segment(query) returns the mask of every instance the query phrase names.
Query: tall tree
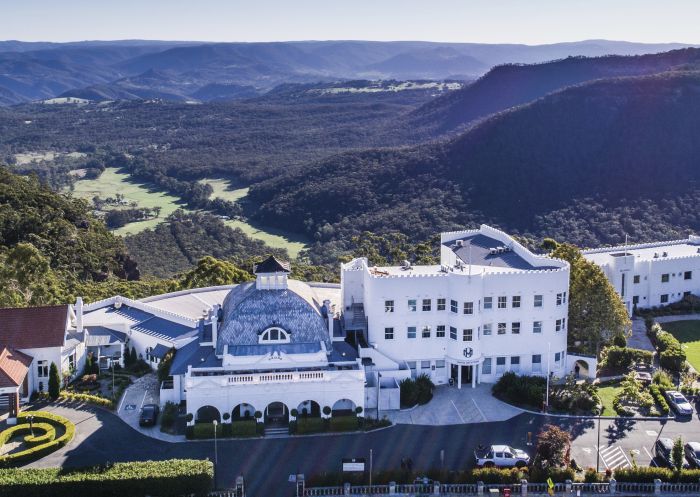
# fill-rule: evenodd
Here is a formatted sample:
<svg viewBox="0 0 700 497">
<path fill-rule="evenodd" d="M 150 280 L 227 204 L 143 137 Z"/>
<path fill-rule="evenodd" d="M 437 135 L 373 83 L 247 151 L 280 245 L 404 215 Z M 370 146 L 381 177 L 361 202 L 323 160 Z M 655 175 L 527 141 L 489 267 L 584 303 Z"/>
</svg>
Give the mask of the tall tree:
<svg viewBox="0 0 700 497">
<path fill-rule="evenodd" d="M 239 283 L 252 279 L 252 275 L 229 262 L 217 259 L 210 256 L 204 256 L 198 263 L 196 267 L 182 276 L 180 283 L 182 288 L 191 288 L 232 284 Z"/>
<path fill-rule="evenodd" d="M 55 304 L 60 302 L 64 296 L 65 290 L 51 268 L 48 259 L 33 245 L 29 243 L 18 243 L 4 254 L 0 253 L 0 286 L 3 290 L 0 294 L 0 307 Z"/>
<path fill-rule="evenodd" d="M 624 305 L 616 291 L 600 268 L 584 258 L 578 248 L 569 244 L 558 244 L 551 253 L 553 257 L 565 260 L 571 265 L 570 275 L 568 345 L 573 346 L 575 341 L 580 341 L 584 352 L 593 353 L 598 357 L 601 345 L 617 334 L 626 333 L 631 323 Z"/>
</svg>

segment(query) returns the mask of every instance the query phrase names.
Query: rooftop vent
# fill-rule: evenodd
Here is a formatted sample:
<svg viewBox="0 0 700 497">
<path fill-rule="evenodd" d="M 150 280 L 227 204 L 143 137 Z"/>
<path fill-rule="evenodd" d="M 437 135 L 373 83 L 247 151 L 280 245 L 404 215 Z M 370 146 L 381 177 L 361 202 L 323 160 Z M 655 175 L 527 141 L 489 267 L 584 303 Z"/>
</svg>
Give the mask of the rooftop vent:
<svg viewBox="0 0 700 497">
<path fill-rule="evenodd" d="M 658 253 L 654 253 L 654 256 L 652 257 L 657 258 L 659 257 L 659 254 Z"/>
<path fill-rule="evenodd" d="M 402 263 L 402 269 L 406 270 L 411 269 L 411 262 L 408 260 L 404 260 Z"/>
<path fill-rule="evenodd" d="M 458 239 L 460 240 L 456 240 L 456 246 L 460 247 L 464 246 L 464 240 Z"/>
<path fill-rule="evenodd" d="M 668 254 L 667 252 L 663 252 L 662 256 L 665 257 L 669 256 L 668 255 Z"/>
<path fill-rule="evenodd" d="M 497 248 L 491 248 L 490 250 L 489 248 L 489 252 L 492 256 L 493 255 L 497 254 Z"/>
</svg>

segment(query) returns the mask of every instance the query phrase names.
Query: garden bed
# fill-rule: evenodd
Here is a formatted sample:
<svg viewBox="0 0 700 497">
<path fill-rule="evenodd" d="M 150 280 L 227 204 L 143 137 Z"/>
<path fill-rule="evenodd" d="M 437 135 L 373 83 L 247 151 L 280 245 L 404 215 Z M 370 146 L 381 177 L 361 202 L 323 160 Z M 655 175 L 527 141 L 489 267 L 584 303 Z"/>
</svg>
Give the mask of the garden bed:
<svg viewBox="0 0 700 497">
<path fill-rule="evenodd" d="M 75 425 L 67 419 L 52 413 L 37 411 L 26 411 L 18 414 L 17 419 L 18 424 L 5 430 L 0 433 L 0 445 L 4 445 L 14 439 L 18 443 L 14 450 L 9 453 L 0 456 L 0 466 L 11 466 L 17 464 L 23 464 L 37 460 L 64 446 L 73 439 L 75 432 Z M 30 426 L 30 416 L 33 420 Z M 34 431 L 32 435 L 32 426 Z"/>
</svg>

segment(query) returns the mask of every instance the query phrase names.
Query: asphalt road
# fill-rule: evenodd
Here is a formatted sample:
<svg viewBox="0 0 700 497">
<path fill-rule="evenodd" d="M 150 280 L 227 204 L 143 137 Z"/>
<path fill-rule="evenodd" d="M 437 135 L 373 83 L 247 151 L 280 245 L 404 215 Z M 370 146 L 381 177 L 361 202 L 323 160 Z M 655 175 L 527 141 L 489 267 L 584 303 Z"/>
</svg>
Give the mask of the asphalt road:
<svg viewBox="0 0 700 497">
<path fill-rule="evenodd" d="M 275 439 L 229 440 L 218 442 L 218 483 L 220 487 L 232 487 L 236 476 L 244 475 L 248 497 L 293 496 L 293 485 L 287 481 L 290 474 L 303 473 L 308 475 L 325 471 L 338 471 L 344 457 L 369 457 L 369 450 L 373 450 L 373 465 L 375 470 L 399 468 L 402 457 L 412 457 L 415 470 L 441 466 L 440 453 L 444 450 L 444 468 L 459 469 L 473 466 L 473 450 L 479 444 L 506 443 L 532 452 L 532 447 L 527 445 L 529 432 L 534 437 L 543 425 L 549 422 L 556 424 L 570 432 L 574 441 L 572 455 L 582 467 L 595 467 L 597 452 L 597 420 L 572 420 L 528 414 L 522 414 L 507 421 L 488 423 L 436 427 L 399 425 L 372 433 Z M 178 458 L 214 458 L 214 442 L 169 443 L 156 440 L 138 433 L 113 414 L 98 409 L 86 408 L 69 414 L 78 424 L 77 438 L 68 446 L 31 465 L 38 467 L 60 466 L 71 467 L 121 461 Z M 682 436 L 685 441 L 700 440 L 700 421 L 696 418 L 683 422 L 633 421 L 615 422 L 603 420 L 601 427 L 601 470 L 630 464 L 633 450 L 638 464 L 649 464 L 652 444 L 663 426 L 663 436 Z M 53 409 L 58 413 L 65 408 Z"/>
</svg>

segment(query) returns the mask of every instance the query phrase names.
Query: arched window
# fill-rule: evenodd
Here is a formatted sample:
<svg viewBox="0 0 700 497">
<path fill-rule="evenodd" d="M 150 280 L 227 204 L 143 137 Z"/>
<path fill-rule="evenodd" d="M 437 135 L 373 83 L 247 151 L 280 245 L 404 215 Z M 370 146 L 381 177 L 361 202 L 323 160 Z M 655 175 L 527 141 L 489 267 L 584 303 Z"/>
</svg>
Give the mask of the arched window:
<svg viewBox="0 0 700 497">
<path fill-rule="evenodd" d="M 280 328 L 274 327 L 267 329 L 261 333 L 259 341 L 261 343 L 289 343 L 290 339 L 288 333 Z"/>
</svg>

